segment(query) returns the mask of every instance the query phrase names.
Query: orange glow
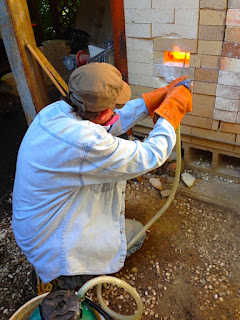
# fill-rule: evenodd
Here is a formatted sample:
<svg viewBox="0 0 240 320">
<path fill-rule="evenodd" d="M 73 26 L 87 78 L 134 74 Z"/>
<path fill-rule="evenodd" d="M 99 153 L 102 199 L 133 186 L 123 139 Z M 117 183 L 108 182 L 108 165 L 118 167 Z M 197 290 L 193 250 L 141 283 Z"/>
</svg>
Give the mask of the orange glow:
<svg viewBox="0 0 240 320">
<path fill-rule="evenodd" d="M 179 50 L 181 49 L 176 46 L 172 52 L 168 51 L 164 52 L 164 64 L 175 65 L 180 66 L 184 64 L 185 61 L 185 66 L 189 67 L 190 57 L 190 53 L 188 52 L 183 52 Z"/>
</svg>

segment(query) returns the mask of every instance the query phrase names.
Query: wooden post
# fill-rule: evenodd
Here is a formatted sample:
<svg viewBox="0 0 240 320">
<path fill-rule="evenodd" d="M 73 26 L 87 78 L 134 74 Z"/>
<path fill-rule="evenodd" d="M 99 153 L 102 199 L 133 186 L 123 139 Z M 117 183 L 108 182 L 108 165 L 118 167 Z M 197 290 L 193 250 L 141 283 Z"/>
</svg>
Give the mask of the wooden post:
<svg viewBox="0 0 240 320">
<path fill-rule="evenodd" d="M 115 64 L 122 74 L 123 78 L 124 81 L 128 82 L 128 77 L 127 58 L 126 45 L 125 26 L 124 5 L 123 0 L 110 0 L 111 8 L 112 20 L 113 38 L 114 42 L 115 58 Z"/>
<path fill-rule="evenodd" d="M 26 48 L 26 44 L 30 44 L 33 48 L 37 48 L 34 36 L 26 0 L 0 0 L 0 26 L 3 40 L 10 65 L 16 81 L 18 90 L 27 121 L 29 125 L 40 110 L 44 107 L 49 104 L 49 99 L 46 86 L 44 82 L 41 68 L 32 56 L 28 49 Z"/>
</svg>

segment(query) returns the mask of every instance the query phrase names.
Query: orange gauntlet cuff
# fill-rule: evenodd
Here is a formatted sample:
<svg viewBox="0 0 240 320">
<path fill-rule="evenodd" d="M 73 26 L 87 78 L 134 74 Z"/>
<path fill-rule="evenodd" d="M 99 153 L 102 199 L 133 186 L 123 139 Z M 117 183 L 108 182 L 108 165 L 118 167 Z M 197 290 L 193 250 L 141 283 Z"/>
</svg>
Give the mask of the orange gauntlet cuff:
<svg viewBox="0 0 240 320">
<path fill-rule="evenodd" d="M 143 96 L 143 98 L 147 107 L 150 117 L 153 117 L 154 110 L 157 109 L 164 100 L 169 91 L 170 90 L 176 86 L 179 83 L 188 78 L 186 77 L 188 76 L 183 76 L 179 78 L 178 78 L 173 81 L 168 85 L 164 87 L 160 88 L 148 93 L 144 93 Z"/>
<path fill-rule="evenodd" d="M 185 114 L 192 111 L 192 96 L 190 92 L 187 88 L 183 86 L 173 88 L 166 96 L 165 99 L 160 106 L 156 109 L 155 108 L 154 114 L 156 115 L 154 118 L 154 122 L 156 122 L 158 117 L 157 116 L 157 115 L 165 119 L 172 124 L 175 129 L 177 128 L 182 119 Z"/>
</svg>

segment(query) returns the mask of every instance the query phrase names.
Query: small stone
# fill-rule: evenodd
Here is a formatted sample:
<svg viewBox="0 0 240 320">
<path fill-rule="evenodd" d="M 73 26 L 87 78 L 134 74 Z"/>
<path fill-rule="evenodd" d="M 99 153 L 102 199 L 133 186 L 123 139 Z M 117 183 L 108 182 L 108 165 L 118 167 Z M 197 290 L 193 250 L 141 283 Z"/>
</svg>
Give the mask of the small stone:
<svg viewBox="0 0 240 320">
<path fill-rule="evenodd" d="M 183 181 L 188 187 L 189 188 L 191 188 L 194 184 L 196 182 L 196 178 L 189 174 L 190 173 L 185 172 L 181 174 L 181 178 Z"/>
<path fill-rule="evenodd" d="M 162 189 L 162 184 L 160 180 L 156 178 L 151 178 L 149 181 L 154 188 L 160 190 L 160 192 L 163 188 Z"/>
<path fill-rule="evenodd" d="M 169 197 L 170 193 L 171 195 L 171 190 L 164 190 L 160 192 L 162 197 L 165 198 L 165 197 Z"/>
</svg>

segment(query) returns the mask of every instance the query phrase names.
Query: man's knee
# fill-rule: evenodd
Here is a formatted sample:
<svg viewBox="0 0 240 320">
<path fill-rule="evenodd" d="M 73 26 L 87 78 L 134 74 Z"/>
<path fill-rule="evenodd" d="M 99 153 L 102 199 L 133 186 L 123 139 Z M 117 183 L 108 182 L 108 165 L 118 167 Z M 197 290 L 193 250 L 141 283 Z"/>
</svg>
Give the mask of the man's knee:
<svg viewBox="0 0 240 320">
<path fill-rule="evenodd" d="M 127 243 L 129 243 L 133 237 L 134 237 L 142 230 L 143 226 L 139 221 L 129 219 L 125 219 L 125 230 Z"/>
<path fill-rule="evenodd" d="M 143 225 L 138 221 L 134 220 L 126 219 L 125 224 L 126 234 L 126 238 L 128 244 L 143 228 Z M 145 232 L 135 243 L 132 247 L 127 250 L 127 257 L 128 257 L 133 253 L 140 249 L 145 239 L 146 235 Z"/>
</svg>

